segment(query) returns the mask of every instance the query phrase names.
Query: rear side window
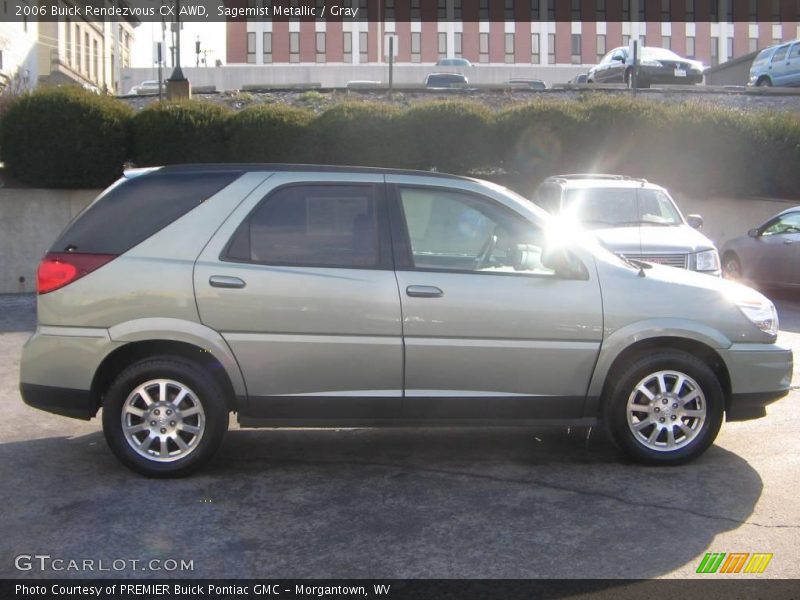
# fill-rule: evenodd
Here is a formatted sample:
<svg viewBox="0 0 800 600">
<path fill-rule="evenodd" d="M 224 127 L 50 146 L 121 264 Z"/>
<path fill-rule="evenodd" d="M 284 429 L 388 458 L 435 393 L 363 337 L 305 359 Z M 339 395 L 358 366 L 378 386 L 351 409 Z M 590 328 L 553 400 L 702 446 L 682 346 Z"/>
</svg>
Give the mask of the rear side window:
<svg viewBox="0 0 800 600">
<path fill-rule="evenodd" d="M 240 226 L 229 244 L 226 256 L 229 260 L 288 266 L 361 268 L 377 266 L 379 262 L 378 225 L 374 187 L 370 185 L 298 185 L 279 189 L 266 198 Z"/>
<path fill-rule="evenodd" d="M 102 198 L 75 219 L 67 228 L 51 248 L 50 252 L 73 252 L 120 255 L 159 231 L 191 210 L 241 176 L 243 172 L 179 173 L 160 173 L 156 172 L 124 181 L 112 189 Z"/>
</svg>

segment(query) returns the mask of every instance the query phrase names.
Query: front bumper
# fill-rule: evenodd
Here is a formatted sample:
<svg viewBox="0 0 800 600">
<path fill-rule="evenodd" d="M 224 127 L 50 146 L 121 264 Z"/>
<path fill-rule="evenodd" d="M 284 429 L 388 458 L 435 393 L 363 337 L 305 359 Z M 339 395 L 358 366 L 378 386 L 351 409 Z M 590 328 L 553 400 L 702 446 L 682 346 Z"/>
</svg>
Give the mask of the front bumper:
<svg viewBox="0 0 800 600">
<path fill-rule="evenodd" d="M 696 71 L 688 71 L 684 77 L 676 77 L 672 68 L 640 66 L 639 71 L 639 80 L 648 83 L 653 83 L 658 84 L 662 83 L 671 84 L 681 84 L 694 85 L 702 82 L 703 78 L 702 72 Z"/>
<path fill-rule="evenodd" d="M 727 421 L 744 420 L 763 417 L 766 413 L 766 405 L 786 395 L 790 391 L 793 368 L 793 356 L 791 350 L 775 344 L 757 344 L 743 343 L 733 345 L 720 353 L 726 364 L 731 381 L 731 394 L 726 410 Z"/>
</svg>

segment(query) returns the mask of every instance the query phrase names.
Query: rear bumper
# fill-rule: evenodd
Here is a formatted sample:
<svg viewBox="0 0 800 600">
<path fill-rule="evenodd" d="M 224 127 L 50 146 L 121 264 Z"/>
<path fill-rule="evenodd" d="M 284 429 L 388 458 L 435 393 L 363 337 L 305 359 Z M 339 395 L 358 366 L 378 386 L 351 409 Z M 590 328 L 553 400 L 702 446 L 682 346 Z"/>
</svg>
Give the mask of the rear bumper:
<svg viewBox="0 0 800 600">
<path fill-rule="evenodd" d="M 20 383 L 20 391 L 23 401 L 31 407 L 63 416 L 87 420 L 91 419 L 97 413 L 97 408 L 92 401 L 90 391 L 24 383 Z"/>
<path fill-rule="evenodd" d="M 790 389 L 793 369 L 793 356 L 791 350 L 775 344 L 734 344 L 729 348 L 720 352 L 726 364 L 731 380 L 731 395 L 727 408 L 727 420 L 732 421 L 765 417 L 767 405 L 788 394 Z"/>
</svg>

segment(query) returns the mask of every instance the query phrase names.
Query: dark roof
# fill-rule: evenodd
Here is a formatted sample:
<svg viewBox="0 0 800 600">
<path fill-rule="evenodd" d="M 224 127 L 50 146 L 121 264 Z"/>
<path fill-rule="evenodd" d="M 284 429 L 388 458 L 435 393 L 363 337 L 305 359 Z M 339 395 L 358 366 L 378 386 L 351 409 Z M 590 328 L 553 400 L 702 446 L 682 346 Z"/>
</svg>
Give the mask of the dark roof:
<svg viewBox="0 0 800 600">
<path fill-rule="evenodd" d="M 430 171 L 376 167 L 299 164 L 267 163 L 203 163 L 201 164 L 188 164 L 170 165 L 159 168 L 159 172 L 226 172 L 233 171 L 244 172 L 263 171 L 353 173 L 395 175 L 408 175 L 434 177 L 448 179 L 472 180 L 471 178 L 462 176 Z"/>
</svg>

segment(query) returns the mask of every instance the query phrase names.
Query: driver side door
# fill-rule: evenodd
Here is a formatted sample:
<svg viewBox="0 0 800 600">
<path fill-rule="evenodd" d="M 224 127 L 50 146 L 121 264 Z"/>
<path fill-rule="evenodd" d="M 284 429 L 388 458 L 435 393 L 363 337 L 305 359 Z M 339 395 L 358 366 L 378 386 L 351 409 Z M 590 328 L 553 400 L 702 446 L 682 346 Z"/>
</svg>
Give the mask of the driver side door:
<svg viewBox="0 0 800 600">
<path fill-rule="evenodd" d="M 480 420 L 501 421 L 507 419 L 580 418 L 602 336 L 602 311 L 600 291 L 593 265 L 583 265 L 581 277 L 562 278 L 542 264 L 545 232 L 494 199 L 465 190 L 415 184 L 414 178 L 387 175 L 392 201 L 391 213 L 397 278 L 401 299 L 405 353 L 403 416 L 410 419 Z"/>
</svg>

